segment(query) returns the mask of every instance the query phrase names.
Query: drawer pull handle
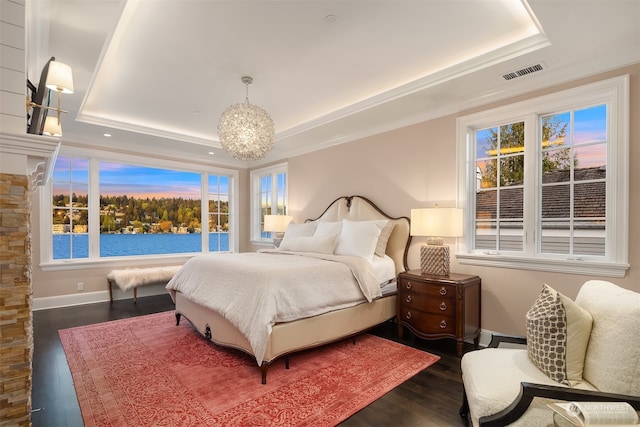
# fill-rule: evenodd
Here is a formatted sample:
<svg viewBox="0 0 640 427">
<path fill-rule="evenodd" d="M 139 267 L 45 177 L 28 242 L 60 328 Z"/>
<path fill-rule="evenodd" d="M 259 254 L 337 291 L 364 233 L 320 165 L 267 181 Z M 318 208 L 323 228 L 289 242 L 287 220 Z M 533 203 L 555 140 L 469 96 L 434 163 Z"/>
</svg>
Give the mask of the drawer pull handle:
<svg viewBox="0 0 640 427">
<path fill-rule="evenodd" d="M 441 287 L 439 293 L 443 296 L 447 294 L 447 289 L 445 287 Z"/>
<path fill-rule="evenodd" d="M 445 320 L 442 320 L 439 325 L 441 327 L 439 328 L 445 329 L 447 326 L 447 324 Z"/>
<path fill-rule="evenodd" d="M 408 295 L 406 298 L 406 303 L 410 303 L 412 302 L 412 298 L 411 295 Z"/>
<path fill-rule="evenodd" d="M 407 289 L 411 289 L 412 287 L 412 283 L 409 281 L 406 282 L 406 287 Z"/>
<path fill-rule="evenodd" d="M 410 311 L 408 311 L 405 317 L 406 317 L 407 320 L 410 320 L 412 316 Z"/>
<path fill-rule="evenodd" d="M 445 302 L 441 302 L 440 306 L 439 307 L 441 311 L 445 311 L 447 310 L 447 306 Z"/>
</svg>

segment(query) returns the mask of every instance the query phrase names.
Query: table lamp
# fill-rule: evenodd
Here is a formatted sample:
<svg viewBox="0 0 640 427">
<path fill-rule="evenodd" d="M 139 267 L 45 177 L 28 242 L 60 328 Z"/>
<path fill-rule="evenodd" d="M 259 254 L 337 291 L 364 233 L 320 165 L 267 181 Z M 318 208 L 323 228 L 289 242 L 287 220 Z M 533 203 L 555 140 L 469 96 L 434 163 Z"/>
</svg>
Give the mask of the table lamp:
<svg viewBox="0 0 640 427">
<path fill-rule="evenodd" d="M 422 273 L 426 275 L 448 276 L 450 272 L 450 260 L 449 247 L 443 244 L 443 237 L 459 237 L 463 235 L 463 210 L 458 208 L 429 208 L 411 209 L 411 230 L 410 232 L 412 236 L 427 236 L 427 244 L 421 247 L 421 257 L 420 255 Z"/>
<path fill-rule="evenodd" d="M 264 231 L 273 233 L 273 239 L 274 247 L 279 247 L 283 237 L 288 225 L 293 219 L 293 217 L 288 215 L 264 215 Z"/>
</svg>

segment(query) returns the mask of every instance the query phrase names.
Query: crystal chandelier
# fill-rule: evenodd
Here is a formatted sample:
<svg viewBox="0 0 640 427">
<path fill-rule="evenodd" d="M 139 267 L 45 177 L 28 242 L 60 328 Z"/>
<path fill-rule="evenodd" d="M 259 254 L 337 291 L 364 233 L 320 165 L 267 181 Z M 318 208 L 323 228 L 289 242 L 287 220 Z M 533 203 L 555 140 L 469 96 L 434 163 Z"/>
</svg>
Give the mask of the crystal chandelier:
<svg viewBox="0 0 640 427">
<path fill-rule="evenodd" d="M 253 81 L 252 77 L 244 76 L 241 81 L 246 85 L 246 97 L 245 102 L 231 105 L 221 115 L 217 128 L 220 141 L 223 149 L 233 157 L 240 160 L 257 160 L 262 158 L 271 151 L 275 135 L 274 123 L 268 113 L 263 109 L 250 103 L 248 97 L 248 87 Z"/>
</svg>

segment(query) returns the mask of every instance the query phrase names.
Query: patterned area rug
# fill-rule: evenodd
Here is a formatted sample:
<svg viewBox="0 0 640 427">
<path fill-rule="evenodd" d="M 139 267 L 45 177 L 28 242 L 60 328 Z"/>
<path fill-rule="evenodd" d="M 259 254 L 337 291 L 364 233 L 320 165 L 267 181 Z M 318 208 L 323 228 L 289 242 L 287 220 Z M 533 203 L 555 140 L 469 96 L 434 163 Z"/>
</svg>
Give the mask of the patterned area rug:
<svg viewBox="0 0 640 427">
<path fill-rule="evenodd" d="M 269 369 L 266 385 L 262 385 L 260 370 L 254 359 L 239 351 L 219 348 L 200 336 L 186 320 L 176 327 L 173 311 L 63 330 L 59 334 L 69 363 L 85 426 L 334 426 L 439 359 L 437 356 L 368 334 L 357 336 L 355 346 L 351 339 L 292 355 L 289 370 L 285 369 L 283 360 L 276 360 Z"/>
</svg>

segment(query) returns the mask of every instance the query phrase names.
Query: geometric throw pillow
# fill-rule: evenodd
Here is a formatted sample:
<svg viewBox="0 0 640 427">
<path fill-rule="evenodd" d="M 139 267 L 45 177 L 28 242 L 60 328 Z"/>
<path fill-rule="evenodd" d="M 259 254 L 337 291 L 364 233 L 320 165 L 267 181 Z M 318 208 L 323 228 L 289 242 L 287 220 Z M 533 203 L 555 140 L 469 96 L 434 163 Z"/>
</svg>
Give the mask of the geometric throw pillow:
<svg viewBox="0 0 640 427">
<path fill-rule="evenodd" d="M 527 323 L 527 348 L 529 357 L 536 366 L 553 380 L 566 385 L 574 385 L 582 381 L 583 365 L 592 325 L 592 318 L 590 314 L 567 297 L 545 284 L 538 298 L 526 315 Z"/>
</svg>

